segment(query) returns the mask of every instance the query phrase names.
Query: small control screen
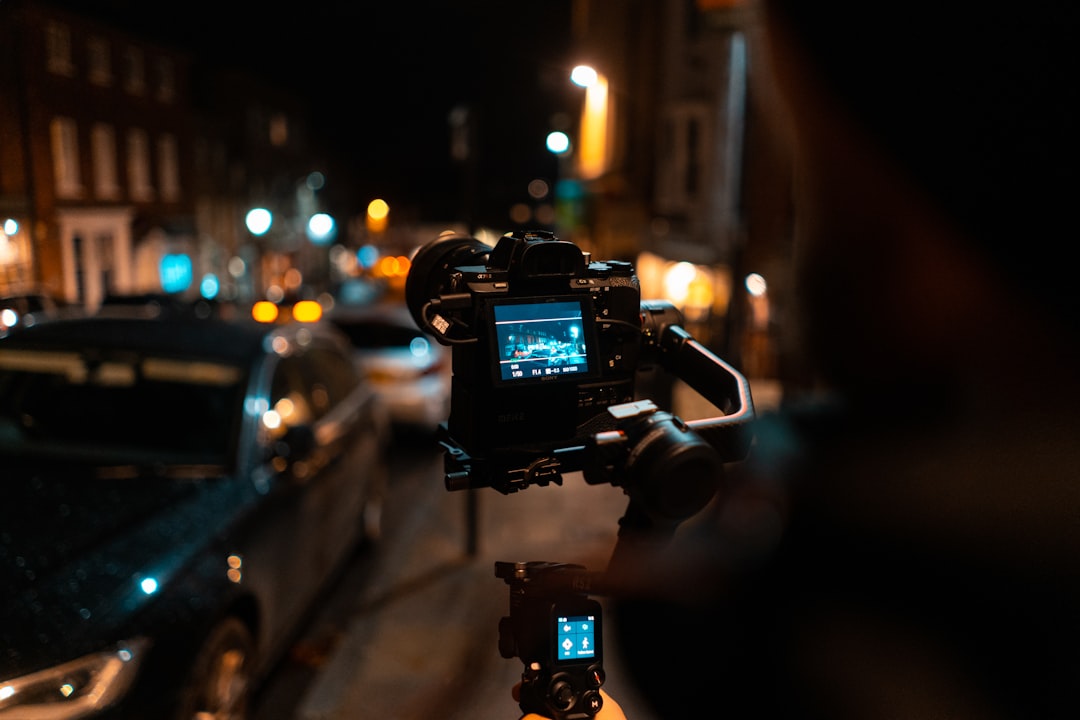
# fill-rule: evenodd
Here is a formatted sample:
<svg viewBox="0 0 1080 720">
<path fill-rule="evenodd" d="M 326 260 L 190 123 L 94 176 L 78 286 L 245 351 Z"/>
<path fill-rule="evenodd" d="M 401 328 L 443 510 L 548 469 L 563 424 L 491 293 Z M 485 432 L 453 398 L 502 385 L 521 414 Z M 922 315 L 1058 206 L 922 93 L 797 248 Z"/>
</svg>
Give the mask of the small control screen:
<svg viewBox="0 0 1080 720">
<path fill-rule="evenodd" d="M 596 658 L 596 630 L 597 616 L 593 615 L 573 615 L 556 617 L 557 645 L 557 661 L 562 662 L 568 662 Z"/>
</svg>

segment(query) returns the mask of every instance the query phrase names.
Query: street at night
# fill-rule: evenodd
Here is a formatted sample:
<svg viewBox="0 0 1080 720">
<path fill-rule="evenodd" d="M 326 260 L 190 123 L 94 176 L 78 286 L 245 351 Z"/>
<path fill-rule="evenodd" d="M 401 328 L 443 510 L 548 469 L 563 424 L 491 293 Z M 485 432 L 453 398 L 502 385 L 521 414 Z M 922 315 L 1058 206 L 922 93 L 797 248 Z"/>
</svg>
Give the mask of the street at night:
<svg viewBox="0 0 1080 720">
<path fill-rule="evenodd" d="M 1080 3 L 939 3 L 923 13 L 897 4 L 786 0 L 493 0 L 267 3 L 0 0 L 0 720 L 769 720 L 925 718 L 1076 720 L 1080 682 L 1080 300 L 1073 258 L 1080 160 Z"/>
</svg>

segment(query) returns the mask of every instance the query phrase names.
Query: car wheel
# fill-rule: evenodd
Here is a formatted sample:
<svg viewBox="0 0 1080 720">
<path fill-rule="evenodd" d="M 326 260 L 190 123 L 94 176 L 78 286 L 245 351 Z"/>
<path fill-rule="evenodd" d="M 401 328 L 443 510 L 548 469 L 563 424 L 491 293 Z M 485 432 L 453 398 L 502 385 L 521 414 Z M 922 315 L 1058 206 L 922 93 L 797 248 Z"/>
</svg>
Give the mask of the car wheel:
<svg viewBox="0 0 1080 720">
<path fill-rule="evenodd" d="M 243 720 L 248 717 L 252 685 L 252 670 L 254 663 L 254 640 L 246 625 L 235 618 L 226 618 L 211 631 L 198 654 L 181 699 L 181 709 L 176 720 Z"/>
</svg>

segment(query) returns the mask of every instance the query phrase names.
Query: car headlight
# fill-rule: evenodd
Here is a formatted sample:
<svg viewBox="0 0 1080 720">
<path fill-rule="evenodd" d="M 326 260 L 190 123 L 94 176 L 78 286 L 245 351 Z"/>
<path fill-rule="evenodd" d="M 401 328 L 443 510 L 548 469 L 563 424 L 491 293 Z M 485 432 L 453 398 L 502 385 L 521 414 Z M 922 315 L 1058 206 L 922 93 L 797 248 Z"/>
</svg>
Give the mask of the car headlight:
<svg viewBox="0 0 1080 720">
<path fill-rule="evenodd" d="M 0 680 L 0 719 L 15 718 L 22 720 L 72 720 L 85 717 L 114 703 L 129 689 L 150 643 L 147 639 L 141 638 L 119 645 L 114 649 L 85 656 L 67 663 L 9 680 Z"/>
</svg>

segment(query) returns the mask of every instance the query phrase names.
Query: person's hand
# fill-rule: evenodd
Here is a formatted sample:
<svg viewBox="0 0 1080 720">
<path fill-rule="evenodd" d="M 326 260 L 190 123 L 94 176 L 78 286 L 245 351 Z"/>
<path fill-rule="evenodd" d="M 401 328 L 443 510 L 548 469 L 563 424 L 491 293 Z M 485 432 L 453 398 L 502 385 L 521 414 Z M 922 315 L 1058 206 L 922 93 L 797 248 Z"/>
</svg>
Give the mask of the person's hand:
<svg viewBox="0 0 1080 720">
<path fill-rule="evenodd" d="M 620 705 L 609 695 L 601 688 L 600 692 L 603 702 L 602 706 L 599 712 L 594 716 L 594 720 L 627 720 Z M 523 716 L 520 720 L 551 720 L 548 718 L 534 713 L 530 713 Z M 515 701 L 520 701 L 519 690 L 520 692 L 520 684 L 516 684 L 512 690 L 512 694 Z"/>
</svg>

